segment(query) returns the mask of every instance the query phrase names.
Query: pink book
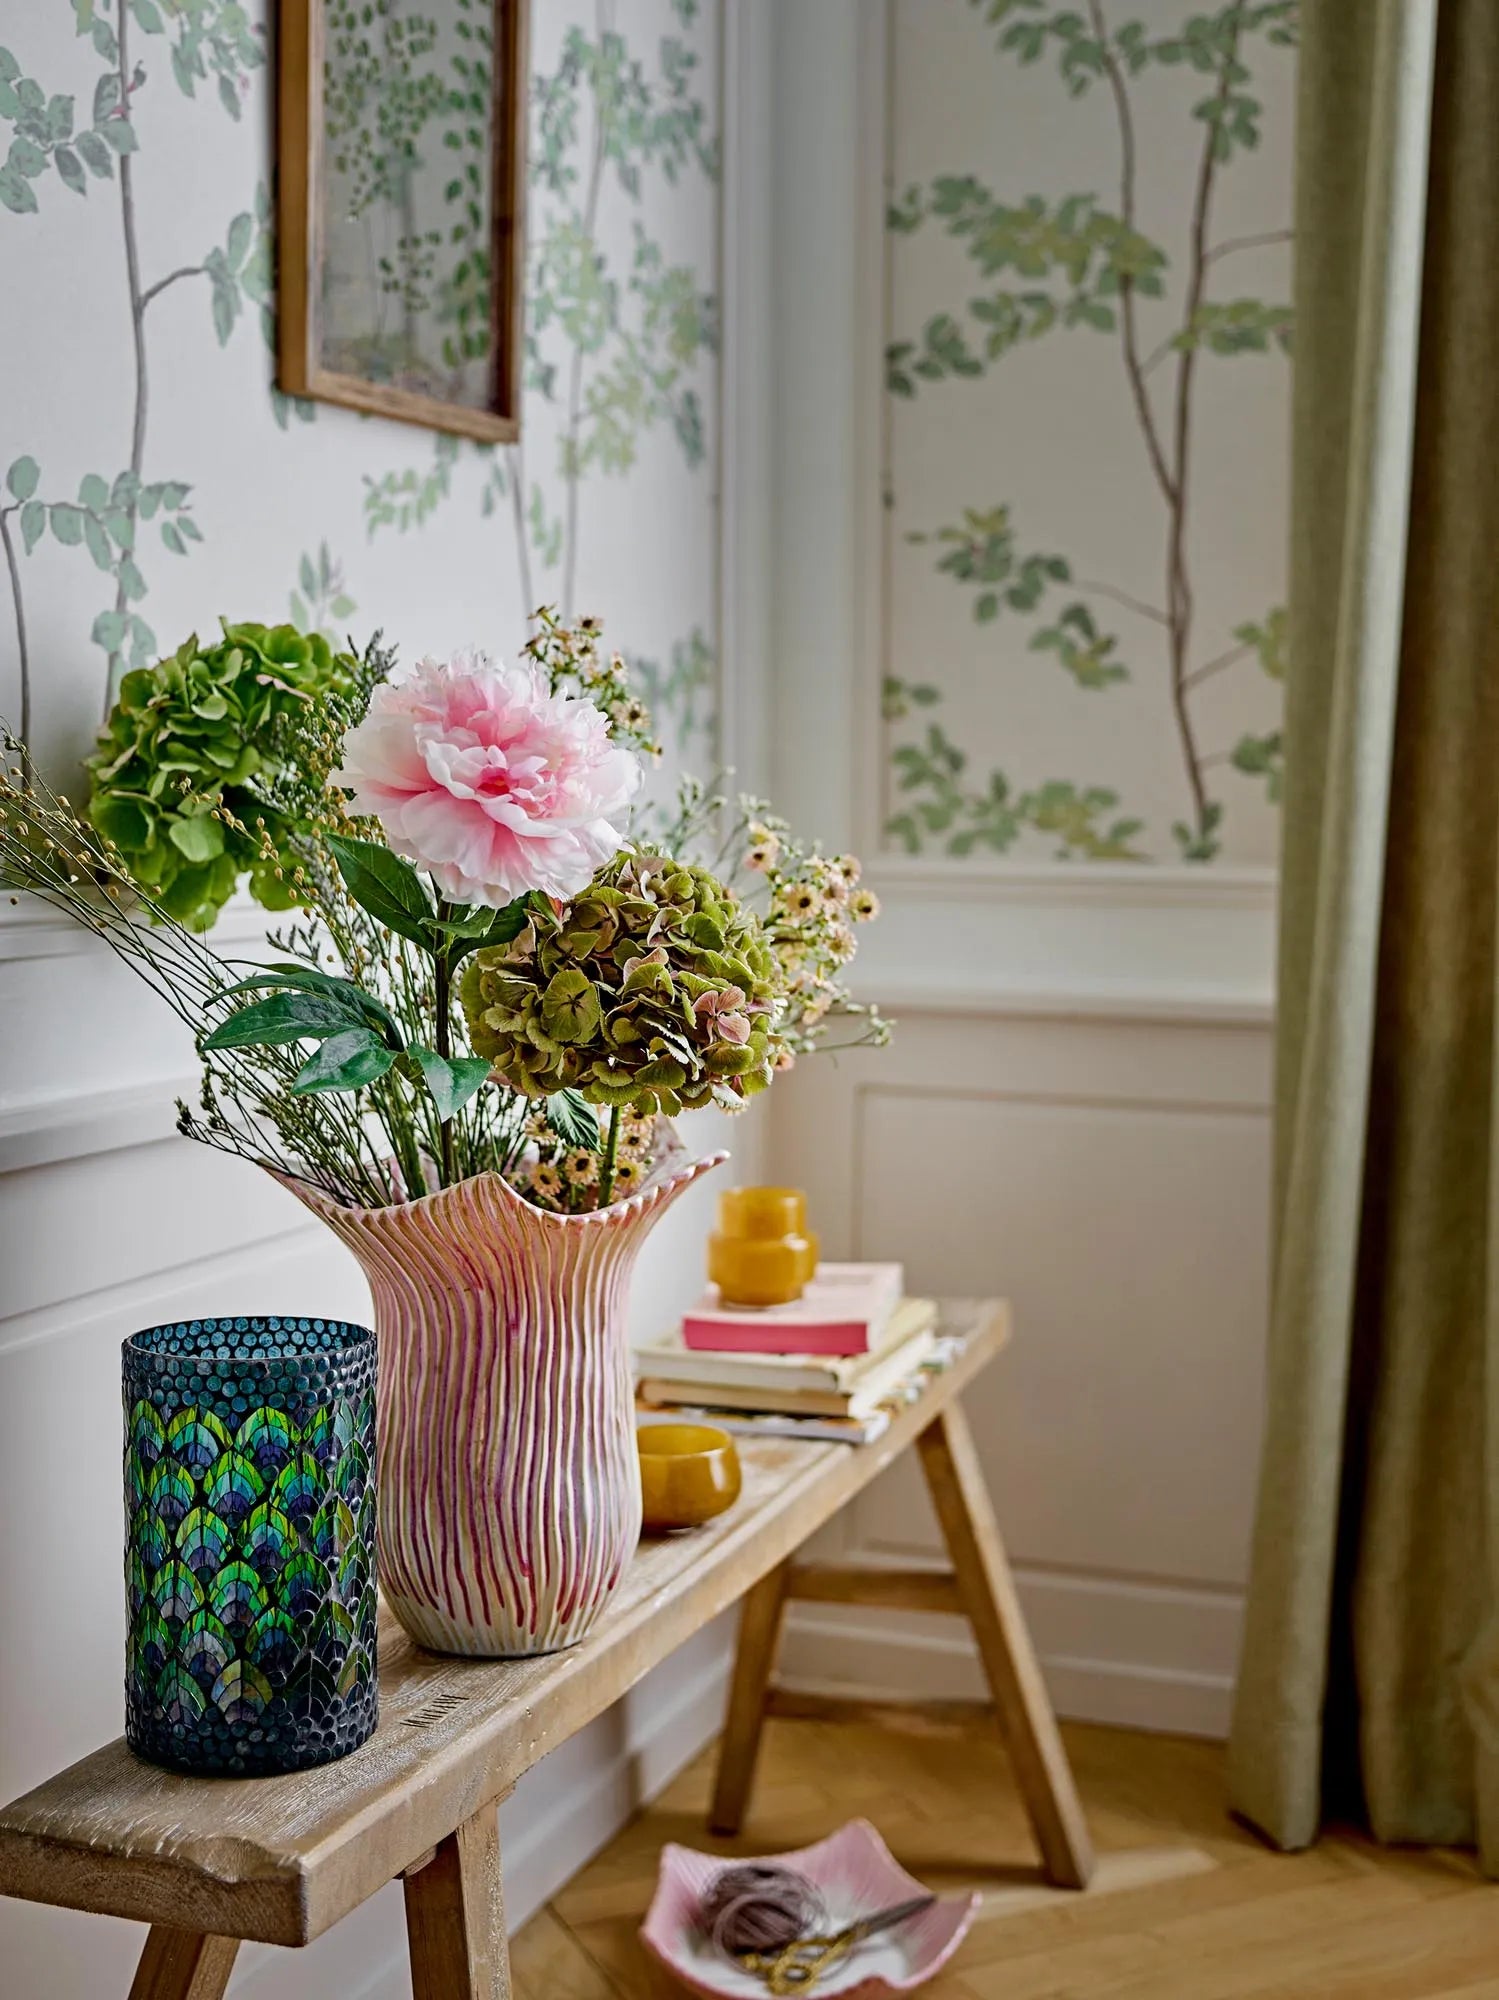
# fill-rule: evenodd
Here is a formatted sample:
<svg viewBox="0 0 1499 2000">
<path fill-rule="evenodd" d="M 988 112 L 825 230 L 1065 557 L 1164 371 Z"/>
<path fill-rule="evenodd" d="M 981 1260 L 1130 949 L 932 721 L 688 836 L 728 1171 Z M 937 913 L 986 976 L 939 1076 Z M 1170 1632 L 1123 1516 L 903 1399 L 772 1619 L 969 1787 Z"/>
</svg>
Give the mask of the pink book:
<svg viewBox="0 0 1499 2000">
<path fill-rule="evenodd" d="M 896 1263 L 835 1263 L 824 1261 L 798 1301 L 771 1307 L 724 1307 L 714 1286 L 682 1319 L 682 1338 L 686 1349 L 702 1352 L 767 1354 L 856 1355 L 877 1351 L 904 1290 L 903 1266 Z"/>
</svg>

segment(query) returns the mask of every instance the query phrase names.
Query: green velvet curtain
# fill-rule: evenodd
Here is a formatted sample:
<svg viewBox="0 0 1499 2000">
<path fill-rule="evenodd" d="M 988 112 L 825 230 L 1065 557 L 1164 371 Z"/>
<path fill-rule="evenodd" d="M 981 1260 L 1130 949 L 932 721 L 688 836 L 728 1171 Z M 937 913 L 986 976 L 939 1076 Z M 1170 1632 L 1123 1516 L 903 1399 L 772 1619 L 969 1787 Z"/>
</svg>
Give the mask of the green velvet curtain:
<svg viewBox="0 0 1499 2000">
<path fill-rule="evenodd" d="M 1496 912 L 1499 908 L 1499 0 L 1307 0 L 1303 7 L 1297 170 L 1291 590 L 1276 1113 L 1276 1228 L 1267 1424 L 1231 1764 L 1233 1804 L 1279 1846 L 1307 1845 L 1324 1817 L 1359 1815 L 1385 1840 L 1479 1843 L 1488 1872 L 1499 1873 L 1499 1128 L 1495 1110 Z"/>
</svg>

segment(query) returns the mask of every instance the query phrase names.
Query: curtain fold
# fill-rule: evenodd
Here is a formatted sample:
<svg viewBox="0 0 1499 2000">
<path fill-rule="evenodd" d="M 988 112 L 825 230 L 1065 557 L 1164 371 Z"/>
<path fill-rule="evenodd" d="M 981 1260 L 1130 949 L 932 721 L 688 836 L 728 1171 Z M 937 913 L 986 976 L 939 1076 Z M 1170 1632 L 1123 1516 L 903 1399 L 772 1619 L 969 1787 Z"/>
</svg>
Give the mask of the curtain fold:
<svg viewBox="0 0 1499 2000">
<path fill-rule="evenodd" d="M 1304 10 L 1299 109 L 1290 633 L 1276 1111 L 1275 1253 L 1265 1445 L 1230 1767 L 1234 1806 L 1280 1846 L 1305 1846 L 1325 1813 L 1363 1813 L 1382 1839 L 1483 1842 L 1486 1865 L 1499 1871 L 1499 1652 L 1492 1571 L 1499 1540 L 1499 1334 L 1490 1260 L 1499 838 L 1499 8 L 1489 0 L 1313 0 Z"/>
</svg>

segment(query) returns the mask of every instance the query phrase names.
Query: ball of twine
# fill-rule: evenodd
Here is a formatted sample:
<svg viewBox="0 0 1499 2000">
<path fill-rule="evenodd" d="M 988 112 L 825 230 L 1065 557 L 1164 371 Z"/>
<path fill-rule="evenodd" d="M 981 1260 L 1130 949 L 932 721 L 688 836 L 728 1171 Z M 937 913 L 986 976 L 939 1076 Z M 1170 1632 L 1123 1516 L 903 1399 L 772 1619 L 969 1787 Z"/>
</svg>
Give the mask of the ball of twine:
<svg viewBox="0 0 1499 2000">
<path fill-rule="evenodd" d="M 825 1908 L 820 1894 L 809 1880 L 791 1870 L 775 1866 L 747 1863 L 729 1866 L 715 1875 L 702 1899 L 699 1921 L 714 1945 L 727 1955 L 777 1951 L 798 1939 L 815 1933 L 825 1921 Z"/>
</svg>

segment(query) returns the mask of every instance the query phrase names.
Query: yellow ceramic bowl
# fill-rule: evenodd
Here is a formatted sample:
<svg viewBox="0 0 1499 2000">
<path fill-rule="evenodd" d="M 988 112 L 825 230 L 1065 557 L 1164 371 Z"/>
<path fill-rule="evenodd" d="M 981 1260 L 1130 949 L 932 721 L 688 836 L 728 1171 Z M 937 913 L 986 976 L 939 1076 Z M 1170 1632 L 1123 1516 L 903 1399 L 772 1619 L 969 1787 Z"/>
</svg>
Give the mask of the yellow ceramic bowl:
<svg viewBox="0 0 1499 2000">
<path fill-rule="evenodd" d="M 669 1423 L 642 1425 L 637 1431 L 643 1498 L 643 1526 L 656 1531 L 698 1526 L 726 1510 L 738 1498 L 741 1488 L 741 1468 L 733 1438 L 727 1432 L 709 1426 Z"/>
</svg>

